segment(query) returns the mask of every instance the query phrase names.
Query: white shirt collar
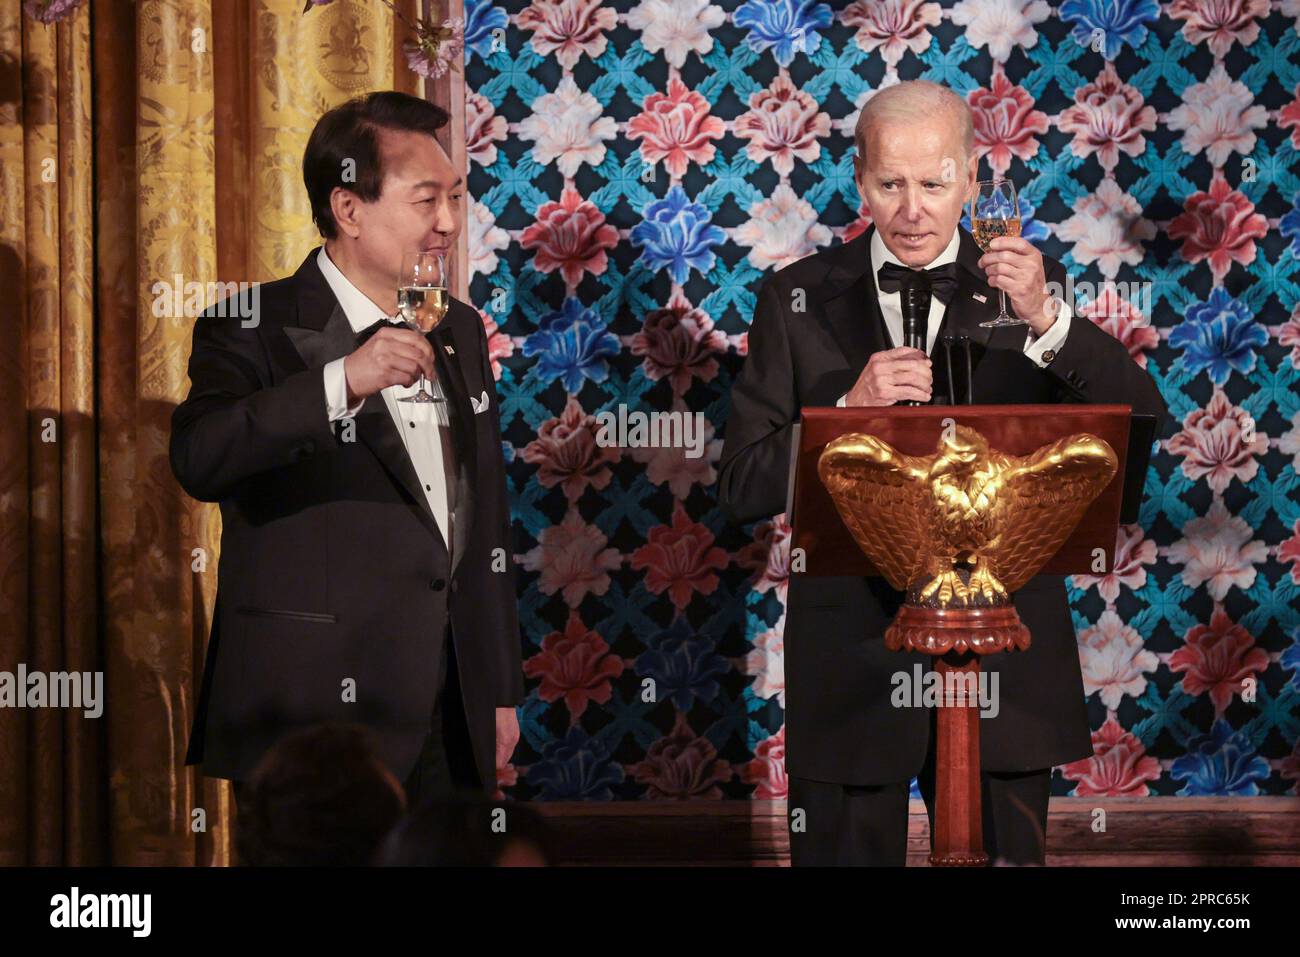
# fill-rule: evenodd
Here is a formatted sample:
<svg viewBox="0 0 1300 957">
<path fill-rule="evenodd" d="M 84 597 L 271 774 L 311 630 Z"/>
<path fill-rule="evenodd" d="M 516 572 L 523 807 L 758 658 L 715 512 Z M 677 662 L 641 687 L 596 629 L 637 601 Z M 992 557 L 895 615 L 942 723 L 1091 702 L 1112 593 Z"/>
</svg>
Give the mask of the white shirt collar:
<svg viewBox="0 0 1300 957">
<path fill-rule="evenodd" d="M 875 227 L 872 232 L 870 247 L 872 269 L 871 270 L 873 285 L 876 280 L 876 273 L 885 263 L 890 262 L 900 265 L 905 265 L 889 251 L 882 239 L 880 229 Z M 934 260 L 927 264 L 924 268 L 930 268 L 956 262 L 960 245 L 960 228 L 954 228 L 953 235 L 946 247 Z"/>
<path fill-rule="evenodd" d="M 359 332 L 373 324 L 377 320 L 390 317 L 344 275 L 332 261 L 322 246 L 318 254 L 317 261 L 319 267 L 345 314 L 354 332 Z"/>
</svg>

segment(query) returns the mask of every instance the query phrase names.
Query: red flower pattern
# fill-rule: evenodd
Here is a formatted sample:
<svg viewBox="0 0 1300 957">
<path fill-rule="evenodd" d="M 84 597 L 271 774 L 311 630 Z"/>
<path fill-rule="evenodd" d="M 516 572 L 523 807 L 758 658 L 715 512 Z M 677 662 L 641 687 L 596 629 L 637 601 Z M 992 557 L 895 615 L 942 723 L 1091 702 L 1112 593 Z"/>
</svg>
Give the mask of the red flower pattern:
<svg viewBox="0 0 1300 957">
<path fill-rule="evenodd" d="M 1216 718 L 1222 716 L 1234 696 L 1242 691 L 1244 679 L 1252 677 L 1269 666 L 1268 654 L 1262 649 L 1255 647 L 1255 639 L 1242 626 L 1230 621 L 1222 605 L 1216 604 L 1209 625 L 1195 625 L 1185 636 L 1185 645 L 1169 655 L 1168 666 L 1171 671 L 1185 673 L 1182 683 L 1184 691 L 1192 695 L 1199 695 L 1208 691 L 1215 708 Z"/>
<path fill-rule="evenodd" d="M 682 177 L 691 162 L 702 166 L 712 161 L 716 150 L 711 141 L 725 136 L 725 125 L 721 119 L 709 115 L 709 103 L 701 94 L 690 90 L 677 77 L 670 79 L 667 93 L 654 92 L 645 99 L 642 113 L 630 119 L 627 135 L 629 139 L 641 140 L 640 151 L 644 162 L 654 164 L 663 160 L 668 171 L 673 177 Z"/>
<path fill-rule="evenodd" d="M 1216 284 L 1221 283 L 1234 260 L 1246 266 L 1254 260 L 1256 252 L 1255 240 L 1264 237 L 1268 231 L 1267 219 L 1254 211 L 1255 207 L 1245 195 L 1230 187 L 1220 170 L 1215 170 L 1209 192 L 1199 191 L 1187 199 L 1185 211 L 1170 223 L 1167 232 L 1172 239 L 1183 239 L 1182 258 L 1190 264 L 1208 260 Z"/>
<path fill-rule="evenodd" d="M 524 674 L 528 677 L 542 679 L 536 693 L 544 701 L 552 703 L 563 698 L 572 725 L 577 724 L 590 702 L 606 704 L 612 696 L 612 680 L 622 674 L 625 666 L 621 659 L 610 653 L 609 646 L 598 632 L 588 630 L 575 610 L 571 608 L 564 632 L 552 632 L 542 640 L 541 651 L 524 662 Z"/>
<path fill-rule="evenodd" d="M 976 154 L 987 158 L 995 174 L 1005 174 L 1014 156 L 1026 161 L 1034 156 L 1040 146 L 1034 134 L 1045 134 L 1049 128 L 1047 114 L 1034 109 L 1034 100 L 1026 90 L 1012 83 L 1000 69 L 995 69 L 990 88 L 979 88 L 968 94 L 968 101 L 973 113 Z"/>
<path fill-rule="evenodd" d="M 1061 767 L 1062 776 L 1066 779 L 1079 782 L 1074 795 L 1080 797 L 1146 797 L 1149 793 L 1148 782 L 1158 780 L 1161 774 L 1160 762 L 1146 754 L 1141 741 L 1123 728 L 1112 713 L 1099 730 L 1092 733 L 1093 756 Z"/>
<path fill-rule="evenodd" d="M 648 543 L 634 551 L 631 558 L 631 567 L 636 570 L 647 570 L 646 587 L 654 594 L 667 593 L 679 613 L 686 607 L 695 592 L 705 595 L 712 594 L 720 581 L 714 572 L 726 568 L 728 559 L 725 550 L 715 546 L 713 534 L 701 524 L 691 521 L 680 499 L 675 502 L 672 525 L 655 527 L 648 532 Z"/>
<path fill-rule="evenodd" d="M 603 213 L 570 186 L 563 191 L 560 202 L 546 202 L 538 211 L 535 223 L 525 229 L 520 239 L 522 248 L 536 251 L 532 264 L 537 271 L 547 274 L 559 268 L 566 283 L 572 287 L 580 282 L 585 272 L 600 276 L 607 268 L 607 250 L 617 245 L 619 237 L 615 227 L 606 223 Z"/>
</svg>

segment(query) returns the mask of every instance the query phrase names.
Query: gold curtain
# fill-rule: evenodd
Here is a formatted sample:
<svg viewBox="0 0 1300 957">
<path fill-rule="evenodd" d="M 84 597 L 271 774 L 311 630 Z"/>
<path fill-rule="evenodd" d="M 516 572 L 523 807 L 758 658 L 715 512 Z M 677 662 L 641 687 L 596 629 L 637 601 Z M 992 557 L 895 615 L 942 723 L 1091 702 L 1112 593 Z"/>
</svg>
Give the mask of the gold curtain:
<svg viewBox="0 0 1300 957">
<path fill-rule="evenodd" d="M 20 0 L 0 0 L 0 287 L 5 337 L 0 366 L 0 672 L 103 672 L 105 704 L 98 719 L 74 709 L 0 707 L 0 864 L 223 864 L 231 860 L 229 792 L 183 765 L 215 592 L 220 527 L 218 511 L 185 497 L 171 476 L 167 453 L 171 412 L 186 391 L 191 318 L 154 315 L 158 284 L 263 281 L 289 274 L 317 242 L 298 165 L 310 129 L 322 111 L 368 89 L 400 89 L 423 95 L 425 82 L 408 71 L 399 48 L 407 33 L 382 2 L 343 0 L 304 13 L 302 0 L 94 0 L 50 27 L 23 14 Z M 413 16 L 422 0 L 403 0 L 399 8 Z M 448 132 L 463 144 L 463 119 Z"/>
</svg>

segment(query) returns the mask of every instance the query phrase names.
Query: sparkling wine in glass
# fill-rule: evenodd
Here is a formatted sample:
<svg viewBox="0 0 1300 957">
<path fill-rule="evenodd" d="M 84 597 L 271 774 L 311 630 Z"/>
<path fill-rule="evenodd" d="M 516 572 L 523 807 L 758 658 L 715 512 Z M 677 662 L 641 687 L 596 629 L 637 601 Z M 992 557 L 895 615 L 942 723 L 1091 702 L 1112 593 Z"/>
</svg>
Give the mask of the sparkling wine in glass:
<svg viewBox="0 0 1300 957">
<path fill-rule="evenodd" d="M 1014 186 L 1009 179 L 977 182 L 971 199 L 970 216 L 972 235 L 981 249 L 987 252 L 993 239 L 1002 236 L 1019 237 L 1022 229 L 1017 197 Z M 997 327 L 1027 325 L 1026 321 L 1008 313 L 1006 307 L 1006 294 L 1004 289 L 999 288 L 1000 311 L 997 317 L 980 323 L 980 327 Z"/>
<path fill-rule="evenodd" d="M 426 335 L 436 328 L 446 315 L 449 305 L 445 259 L 440 253 L 414 252 L 404 254 L 398 289 L 399 314 L 407 327 Z M 430 393 L 425 377 L 421 375 L 419 389 L 414 395 L 399 400 L 404 402 L 425 403 L 441 402 L 445 399 Z"/>
</svg>

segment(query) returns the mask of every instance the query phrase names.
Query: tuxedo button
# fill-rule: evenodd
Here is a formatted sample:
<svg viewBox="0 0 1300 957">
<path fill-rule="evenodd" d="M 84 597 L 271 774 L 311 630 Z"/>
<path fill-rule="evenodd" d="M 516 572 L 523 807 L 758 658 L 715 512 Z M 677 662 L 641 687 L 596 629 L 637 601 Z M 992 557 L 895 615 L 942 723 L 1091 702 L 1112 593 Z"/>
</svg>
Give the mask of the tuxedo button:
<svg viewBox="0 0 1300 957">
<path fill-rule="evenodd" d="M 445 579 L 441 578 L 435 578 L 430 580 L 429 585 L 430 588 L 435 591 L 441 591 L 445 589 L 446 585 Z"/>
</svg>

